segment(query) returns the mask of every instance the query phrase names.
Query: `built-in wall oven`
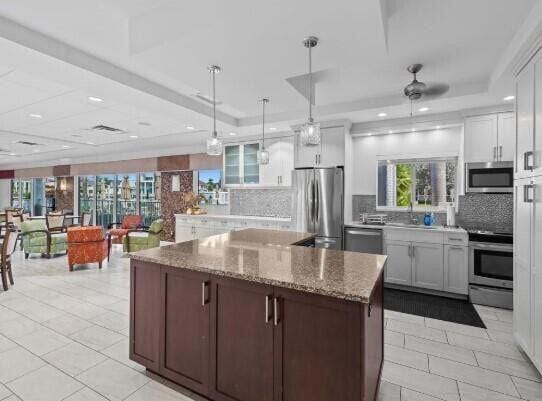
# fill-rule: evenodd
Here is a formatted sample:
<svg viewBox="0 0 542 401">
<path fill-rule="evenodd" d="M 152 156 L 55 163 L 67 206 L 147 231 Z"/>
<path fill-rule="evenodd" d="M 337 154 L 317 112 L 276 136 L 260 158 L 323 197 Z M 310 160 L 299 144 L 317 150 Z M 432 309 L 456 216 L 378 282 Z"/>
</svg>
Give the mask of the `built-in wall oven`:
<svg viewBox="0 0 542 401">
<path fill-rule="evenodd" d="M 492 162 L 488 163 L 466 163 L 466 193 L 513 193 L 513 181 L 514 177 L 513 162 Z"/>
<path fill-rule="evenodd" d="M 511 233 L 503 233 L 483 231 L 469 231 L 469 297 L 472 303 L 487 305 L 504 308 L 512 309 L 513 267 L 513 238 Z"/>
</svg>

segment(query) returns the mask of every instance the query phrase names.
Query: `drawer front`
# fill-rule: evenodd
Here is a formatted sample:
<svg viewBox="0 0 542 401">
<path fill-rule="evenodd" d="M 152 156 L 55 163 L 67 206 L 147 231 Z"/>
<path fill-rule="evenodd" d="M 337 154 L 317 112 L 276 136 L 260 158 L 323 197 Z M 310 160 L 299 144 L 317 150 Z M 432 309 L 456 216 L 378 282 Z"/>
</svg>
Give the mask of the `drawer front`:
<svg viewBox="0 0 542 401">
<path fill-rule="evenodd" d="M 445 244 L 460 246 L 468 246 L 468 237 L 466 233 L 451 232 L 451 233 L 446 232 L 445 234 L 444 232 L 444 240 Z"/>
<path fill-rule="evenodd" d="M 429 243 L 442 244 L 444 239 L 442 232 L 436 231 L 429 229 L 416 228 L 412 229 L 399 229 L 386 227 L 384 231 L 384 236 L 386 240 L 396 241 L 400 241 Z"/>
</svg>

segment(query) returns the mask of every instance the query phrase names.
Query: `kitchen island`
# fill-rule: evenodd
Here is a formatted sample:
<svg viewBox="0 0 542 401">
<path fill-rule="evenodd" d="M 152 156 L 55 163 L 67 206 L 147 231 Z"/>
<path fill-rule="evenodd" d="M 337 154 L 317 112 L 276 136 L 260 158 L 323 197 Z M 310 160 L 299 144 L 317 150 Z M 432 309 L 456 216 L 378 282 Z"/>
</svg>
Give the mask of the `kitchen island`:
<svg viewBox="0 0 542 401">
<path fill-rule="evenodd" d="M 313 239 L 312 234 L 271 230 L 247 229 L 147 250 L 131 254 L 130 358 L 153 372 L 214 401 L 355 401 L 376 399 L 383 360 L 383 270 L 386 260 L 385 256 L 321 249 L 307 246 Z"/>
</svg>

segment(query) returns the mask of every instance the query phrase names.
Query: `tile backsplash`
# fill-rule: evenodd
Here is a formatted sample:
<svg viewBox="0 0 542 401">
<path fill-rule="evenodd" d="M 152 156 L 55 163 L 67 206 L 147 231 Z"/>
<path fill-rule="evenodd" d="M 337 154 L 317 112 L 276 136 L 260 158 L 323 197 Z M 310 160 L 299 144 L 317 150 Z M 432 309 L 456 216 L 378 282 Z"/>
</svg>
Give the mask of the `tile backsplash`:
<svg viewBox="0 0 542 401">
<path fill-rule="evenodd" d="M 456 223 L 468 228 L 476 228 L 500 231 L 511 231 L 513 222 L 513 198 L 512 194 L 467 194 L 459 197 L 459 211 L 456 217 Z M 370 213 L 376 213 L 376 195 L 353 195 L 353 200 L 352 221 L 359 221 L 359 214 L 363 212 Z M 409 218 L 409 214 L 405 212 L 395 212 L 391 211 L 387 213 L 391 221 L 400 222 L 408 222 Z M 445 224 L 446 220 L 446 213 L 435 213 L 437 224 Z M 419 219 L 423 219 L 423 213 L 413 213 Z"/>
<path fill-rule="evenodd" d="M 458 221 L 462 226 L 475 228 L 477 227 L 497 231 L 512 231 L 513 225 L 513 194 L 467 194 L 459 197 L 459 212 Z"/>
<path fill-rule="evenodd" d="M 291 217 L 293 209 L 293 189 L 287 188 L 250 189 L 246 188 L 233 188 L 229 190 L 230 202 L 230 208 L 229 213 L 232 215 L 242 215 L 272 217 Z"/>
</svg>

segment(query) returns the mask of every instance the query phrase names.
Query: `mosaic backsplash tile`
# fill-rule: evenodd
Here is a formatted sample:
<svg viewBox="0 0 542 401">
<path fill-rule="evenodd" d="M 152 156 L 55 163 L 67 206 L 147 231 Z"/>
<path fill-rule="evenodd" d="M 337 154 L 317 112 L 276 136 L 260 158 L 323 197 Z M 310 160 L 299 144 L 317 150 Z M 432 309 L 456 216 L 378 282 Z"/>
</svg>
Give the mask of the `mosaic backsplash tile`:
<svg viewBox="0 0 542 401">
<path fill-rule="evenodd" d="M 512 231 L 513 219 L 513 198 L 512 194 L 468 194 L 459 197 L 459 211 L 456 217 L 457 224 L 467 228 L 474 228 L 498 231 Z M 359 214 L 363 212 L 370 213 L 376 213 L 376 195 L 353 195 L 353 202 L 352 221 L 359 221 Z M 409 221 L 409 214 L 404 212 L 391 212 L 386 212 L 392 221 L 405 223 Z M 437 224 L 445 224 L 446 220 L 446 213 L 435 213 Z M 419 220 L 423 218 L 423 213 L 413 213 Z"/>
<path fill-rule="evenodd" d="M 504 231 L 511 232 L 513 228 L 513 194 L 467 194 L 459 197 L 459 211 L 458 222 L 463 226 L 469 228 L 478 228 L 496 231 Z"/>
<path fill-rule="evenodd" d="M 293 208 L 293 190 L 285 188 L 261 189 L 234 188 L 236 189 L 230 189 L 230 214 L 235 215 L 263 216 L 266 217 L 291 217 Z"/>
</svg>

